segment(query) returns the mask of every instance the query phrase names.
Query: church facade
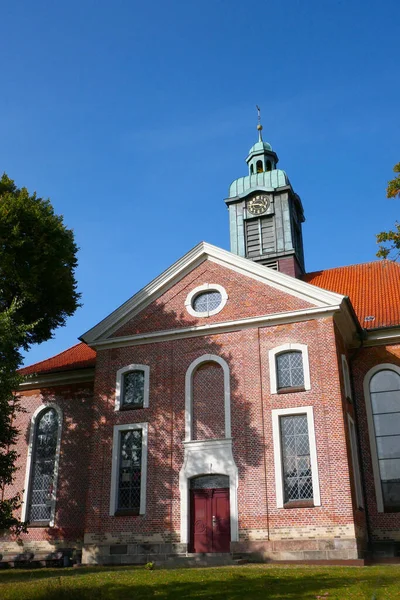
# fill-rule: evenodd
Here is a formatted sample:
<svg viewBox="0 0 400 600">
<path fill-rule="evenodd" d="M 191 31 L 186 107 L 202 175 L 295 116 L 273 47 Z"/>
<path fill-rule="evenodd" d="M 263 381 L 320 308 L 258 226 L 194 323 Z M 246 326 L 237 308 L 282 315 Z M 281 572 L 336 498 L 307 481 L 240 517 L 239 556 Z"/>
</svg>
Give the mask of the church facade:
<svg viewBox="0 0 400 600">
<path fill-rule="evenodd" d="M 400 267 L 387 261 L 305 273 L 302 237 L 303 207 L 285 172 L 277 168 L 278 156 L 263 139 L 259 125 L 259 139 L 247 155 L 248 175 L 231 183 L 227 200 L 231 239 L 231 252 L 202 242 L 82 337 L 79 344 L 52 358 L 22 369 L 25 379 L 19 392 L 25 412 L 16 414 L 19 431 L 19 471 L 10 492 L 23 491 L 22 519 L 29 522 L 29 532 L 17 540 L 5 536 L 0 543 L 0 551 L 74 549 L 85 564 L 132 564 L 209 553 L 254 557 L 264 560 L 347 561 L 371 555 L 396 556 L 400 550 Z"/>
</svg>

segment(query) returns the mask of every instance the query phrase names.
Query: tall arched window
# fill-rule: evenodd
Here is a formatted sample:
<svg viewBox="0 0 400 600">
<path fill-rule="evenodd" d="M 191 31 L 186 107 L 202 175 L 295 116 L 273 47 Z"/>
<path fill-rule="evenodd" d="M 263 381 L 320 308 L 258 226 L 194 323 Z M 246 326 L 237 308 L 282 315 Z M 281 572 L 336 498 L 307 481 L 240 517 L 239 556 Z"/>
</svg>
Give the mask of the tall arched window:
<svg viewBox="0 0 400 600">
<path fill-rule="evenodd" d="M 272 162 L 269 160 L 267 160 L 266 165 L 266 171 L 268 172 L 272 170 Z"/>
<path fill-rule="evenodd" d="M 56 406 L 47 406 L 34 413 L 32 419 L 27 468 L 26 495 L 22 517 L 29 522 L 52 526 L 54 521 L 56 482 L 57 478 L 61 428 L 61 411 Z"/>
<path fill-rule="evenodd" d="M 394 365 L 388 364 L 372 369 L 367 376 L 369 383 L 368 389 L 370 401 L 367 405 L 369 426 L 371 441 L 378 509 L 380 511 L 400 511 L 400 369 Z"/>
<path fill-rule="evenodd" d="M 201 356 L 193 361 L 186 372 L 185 391 L 185 442 L 203 439 L 213 439 L 217 430 L 218 437 L 231 438 L 230 393 L 230 376 L 229 367 L 225 360 L 217 355 L 208 354 Z M 219 407 L 215 411 L 215 400 L 220 400 Z"/>
<path fill-rule="evenodd" d="M 262 173 L 264 169 L 263 168 L 263 164 L 261 160 L 257 161 L 256 165 L 256 169 L 257 173 Z"/>
</svg>

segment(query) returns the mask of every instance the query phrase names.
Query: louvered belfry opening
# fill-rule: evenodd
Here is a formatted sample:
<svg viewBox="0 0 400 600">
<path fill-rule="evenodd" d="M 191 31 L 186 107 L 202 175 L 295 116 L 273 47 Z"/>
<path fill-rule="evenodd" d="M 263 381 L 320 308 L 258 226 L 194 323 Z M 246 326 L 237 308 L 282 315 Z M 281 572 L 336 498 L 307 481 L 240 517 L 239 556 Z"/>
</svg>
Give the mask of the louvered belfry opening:
<svg viewBox="0 0 400 600">
<path fill-rule="evenodd" d="M 276 252 L 276 244 L 274 223 L 271 216 L 270 216 L 246 220 L 246 233 L 247 255 L 248 258 L 256 258 L 262 255 Z"/>
</svg>

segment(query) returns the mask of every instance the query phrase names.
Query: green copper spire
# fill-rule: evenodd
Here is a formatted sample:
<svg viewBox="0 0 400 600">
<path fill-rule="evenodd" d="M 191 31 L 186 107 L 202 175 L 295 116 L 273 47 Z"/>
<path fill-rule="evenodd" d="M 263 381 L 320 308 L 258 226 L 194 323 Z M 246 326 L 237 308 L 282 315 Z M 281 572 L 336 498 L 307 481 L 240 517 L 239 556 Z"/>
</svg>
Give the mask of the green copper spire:
<svg viewBox="0 0 400 600">
<path fill-rule="evenodd" d="M 271 145 L 263 140 L 260 107 L 256 106 L 258 114 L 257 130 L 259 138 L 250 149 L 246 162 L 248 166 L 248 174 L 234 180 L 229 187 L 229 194 L 225 201 L 229 209 L 231 252 L 265 266 L 279 270 L 297 278 L 304 270 L 304 262 L 301 225 L 304 220 L 303 208 L 299 197 L 294 191 L 285 172 L 277 168 L 278 158 Z"/>
<path fill-rule="evenodd" d="M 278 161 L 278 157 L 272 149 L 272 146 L 267 142 L 263 142 L 262 133 L 263 127 L 261 123 L 261 112 L 260 107 L 256 105 L 258 116 L 257 131 L 258 129 L 258 141 L 252 146 L 246 159 L 246 161 L 249 166 L 249 176 L 258 173 L 268 172 L 274 170 Z"/>
</svg>

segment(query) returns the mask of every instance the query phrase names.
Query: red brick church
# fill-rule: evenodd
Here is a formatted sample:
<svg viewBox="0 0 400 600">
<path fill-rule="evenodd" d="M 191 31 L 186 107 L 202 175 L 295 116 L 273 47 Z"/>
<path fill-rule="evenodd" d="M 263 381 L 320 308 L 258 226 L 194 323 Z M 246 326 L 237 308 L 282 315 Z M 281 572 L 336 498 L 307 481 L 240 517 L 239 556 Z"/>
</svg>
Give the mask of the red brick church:
<svg viewBox="0 0 400 600">
<path fill-rule="evenodd" d="M 278 157 L 269 144 L 263 141 L 260 127 L 258 140 L 247 156 L 248 174 L 232 182 L 226 202 L 229 214 L 231 252 L 202 242 L 81 337 L 82 342 L 54 357 L 22 369 L 25 379 L 20 391 L 26 412 L 18 414 L 20 466 L 12 491 L 23 490 L 22 519 L 29 522 L 29 532 L 19 541 L 3 537 L 0 552 L 75 549 L 85 564 L 136 563 L 204 553 L 249 555 L 266 560 L 353 560 L 371 554 L 396 556 L 400 551 L 400 265 L 383 261 L 305 273 L 302 237 L 303 207 L 285 172 L 277 168 Z"/>
</svg>

